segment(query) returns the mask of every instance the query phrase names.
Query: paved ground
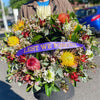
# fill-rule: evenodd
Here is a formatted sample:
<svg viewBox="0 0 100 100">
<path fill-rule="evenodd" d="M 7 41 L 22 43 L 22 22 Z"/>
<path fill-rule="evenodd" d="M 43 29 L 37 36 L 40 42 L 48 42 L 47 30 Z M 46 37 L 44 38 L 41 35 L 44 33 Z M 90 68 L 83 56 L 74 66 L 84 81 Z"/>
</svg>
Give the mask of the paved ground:
<svg viewBox="0 0 100 100">
<path fill-rule="evenodd" d="M 89 74 L 93 79 L 89 81 L 86 83 L 79 83 L 78 82 L 77 87 L 74 88 L 75 93 L 74 94 L 72 98 L 68 99 L 69 100 L 100 100 L 100 62 L 99 64 L 100 60 L 100 56 L 98 56 L 100 55 L 96 56 L 94 60 L 98 66 L 99 67 L 94 70 L 89 71 Z M 0 60 L 0 100 L 36 100 L 31 92 L 29 93 L 25 92 L 25 86 L 23 86 L 19 87 L 17 83 L 13 82 L 14 83 L 7 83 L 5 80 L 6 75 L 7 65 L 5 62 L 1 62 Z M 98 38 L 99 40 L 100 42 L 100 38 Z M 1 34 L 0 36 L 1 38 Z"/>
</svg>

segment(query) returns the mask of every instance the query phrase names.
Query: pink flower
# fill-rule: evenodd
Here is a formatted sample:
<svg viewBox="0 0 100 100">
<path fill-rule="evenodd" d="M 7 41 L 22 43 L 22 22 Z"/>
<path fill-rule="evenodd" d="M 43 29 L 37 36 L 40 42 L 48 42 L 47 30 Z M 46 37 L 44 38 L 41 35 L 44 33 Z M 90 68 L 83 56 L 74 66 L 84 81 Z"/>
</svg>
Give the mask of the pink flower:
<svg viewBox="0 0 100 100">
<path fill-rule="evenodd" d="M 27 67 L 27 69 L 31 70 L 32 71 L 41 69 L 40 68 L 40 64 L 39 60 L 34 57 L 32 57 L 28 59 L 26 63 Z"/>
</svg>

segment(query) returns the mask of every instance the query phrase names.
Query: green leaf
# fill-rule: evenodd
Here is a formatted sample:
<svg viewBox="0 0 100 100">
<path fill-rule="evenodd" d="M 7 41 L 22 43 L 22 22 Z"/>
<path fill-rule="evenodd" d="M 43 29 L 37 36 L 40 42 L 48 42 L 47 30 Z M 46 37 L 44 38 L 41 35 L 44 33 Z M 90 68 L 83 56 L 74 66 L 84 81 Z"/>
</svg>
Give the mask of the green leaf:
<svg viewBox="0 0 100 100">
<path fill-rule="evenodd" d="M 75 69 L 70 67 L 66 67 L 68 68 L 65 68 L 65 70 L 67 73 L 74 72 L 77 70 Z"/>
<path fill-rule="evenodd" d="M 25 71 L 27 72 L 23 72 L 26 74 L 33 74 L 33 72 Z"/>
<path fill-rule="evenodd" d="M 7 38 L 8 36 L 8 34 L 6 32 L 4 33 Z"/>
<path fill-rule="evenodd" d="M 81 30 L 81 25 L 80 27 L 79 23 L 74 31 L 75 32 L 77 32 Z"/>
<path fill-rule="evenodd" d="M 45 84 L 45 91 L 47 96 L 49 97 L 51 94 L 53 87 L 53 85 L 47 84 Z"/>
<path fill-rule="evenodd" d="M 26 89 L 26 92 L 30 92 L 31 88 L 33 87 L 33 85 L 29 85 L 29 83 Z"/>
<path fill-rule="evenodd" d="M 71 37 L 71 41 L 76 42 L 80 41 L 79 40 L 79 35 L 77 33 L 73 33 Z"/>
<path fill-rule="evenodd" d="M 74 18 L 74 20 L 78 22 L 78 19 L 76 18 L 76 14 L 72 12 L 70 14 L 70 18 Z"/>
<path fill-rule="evenodd" d="M 50 40 L 53 41 L 55 40 L 60 37 L 54 37 Z"/>
<path fill-rule="evenodd" d="M 42 79 L 38 77 L 37 79 L 37 77 L 35 78 L 36 82 L 37 82 L 41 80 Z"/>
<path fill-rule="evenodd" d="M 8 68 L 7 73 L 10 73 L 11 71 L 11 66 L 12 65 L 8 64 Z"/>
<path fill-rule="evenodd" d="M 52 90 L 52 91 L 57 92 L 59 92 L 60 91 L 59 86 L 58 88 L 55 84 Z"/>
<path fill-rule="evenodd" d="M 76 81 L 74 81 L 73 86 L 77 87 L 76 86 Z"/>
<path fill-rule="evenodd" d="M 83 65 L 81 65 L 80 68 L 81 71 L 83 71 Z"/>
<path fill-rule="evenodd" d="M 36 53 L 36 58 L 39 59 L 39 53 Z"/>
<path fill-rule="evenodd" d="M 41 35 L 37 35 L 35 36 L 30 40 L 33 42 L 35 42 L 42 38 L 42 36 Z"/>
</svg>

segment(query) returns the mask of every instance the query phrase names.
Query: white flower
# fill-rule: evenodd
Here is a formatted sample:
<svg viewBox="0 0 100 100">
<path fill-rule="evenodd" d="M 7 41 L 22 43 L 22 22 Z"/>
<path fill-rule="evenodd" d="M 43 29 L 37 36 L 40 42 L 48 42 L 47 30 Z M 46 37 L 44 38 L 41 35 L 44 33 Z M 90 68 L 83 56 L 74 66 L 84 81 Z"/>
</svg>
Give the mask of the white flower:
<svg viewBox="0 0 100 100">
<path fill-rule="evenodd" d="M 82 29 L 85 31 L 86 31 L 86 25 L 83 25 Z"/>
<path fill-rule="evenodd" d="M 63 27 L 64 31 L 70 31 L 72 28 L 70 23 L 66 24 L 64 24 Z"/>
<path fill-rule="evenodd" d="M 93 52 L 91 50 L 87 50 L 86 52 L 86 56 L 87 54 L 89 58 L 87 60 L 91 61 L 93 58 Z"/>
<path fill-rule="evenodd" d="M 43 74 L 43 77 L 45 81 L 49 83 L 53 81 L 54 81 L 55 76 L 54 72 L 50 71 L 52 70 L 46 70 L 48 71 L 45 70 Z"/>
<path fill-rule="evenodd" d="M 87 35 L 92 35 L 92 31 L 89 29 L 87 29 Z"/>
</svg>

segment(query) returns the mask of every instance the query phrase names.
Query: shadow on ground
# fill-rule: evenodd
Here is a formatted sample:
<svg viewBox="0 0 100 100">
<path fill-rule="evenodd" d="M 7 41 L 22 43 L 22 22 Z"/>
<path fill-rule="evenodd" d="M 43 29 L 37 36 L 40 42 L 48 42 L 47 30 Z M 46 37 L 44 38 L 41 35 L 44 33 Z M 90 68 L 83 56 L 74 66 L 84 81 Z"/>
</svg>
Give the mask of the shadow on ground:
<svg viewBox="0 0 100 100">
<path fill-rule="evenodd" d="M 11 86 L 1 81 L 0 82 L 0 100 L 25 100 L 18 95 L 12 90 L 11 91 Z"/>
</svg>

